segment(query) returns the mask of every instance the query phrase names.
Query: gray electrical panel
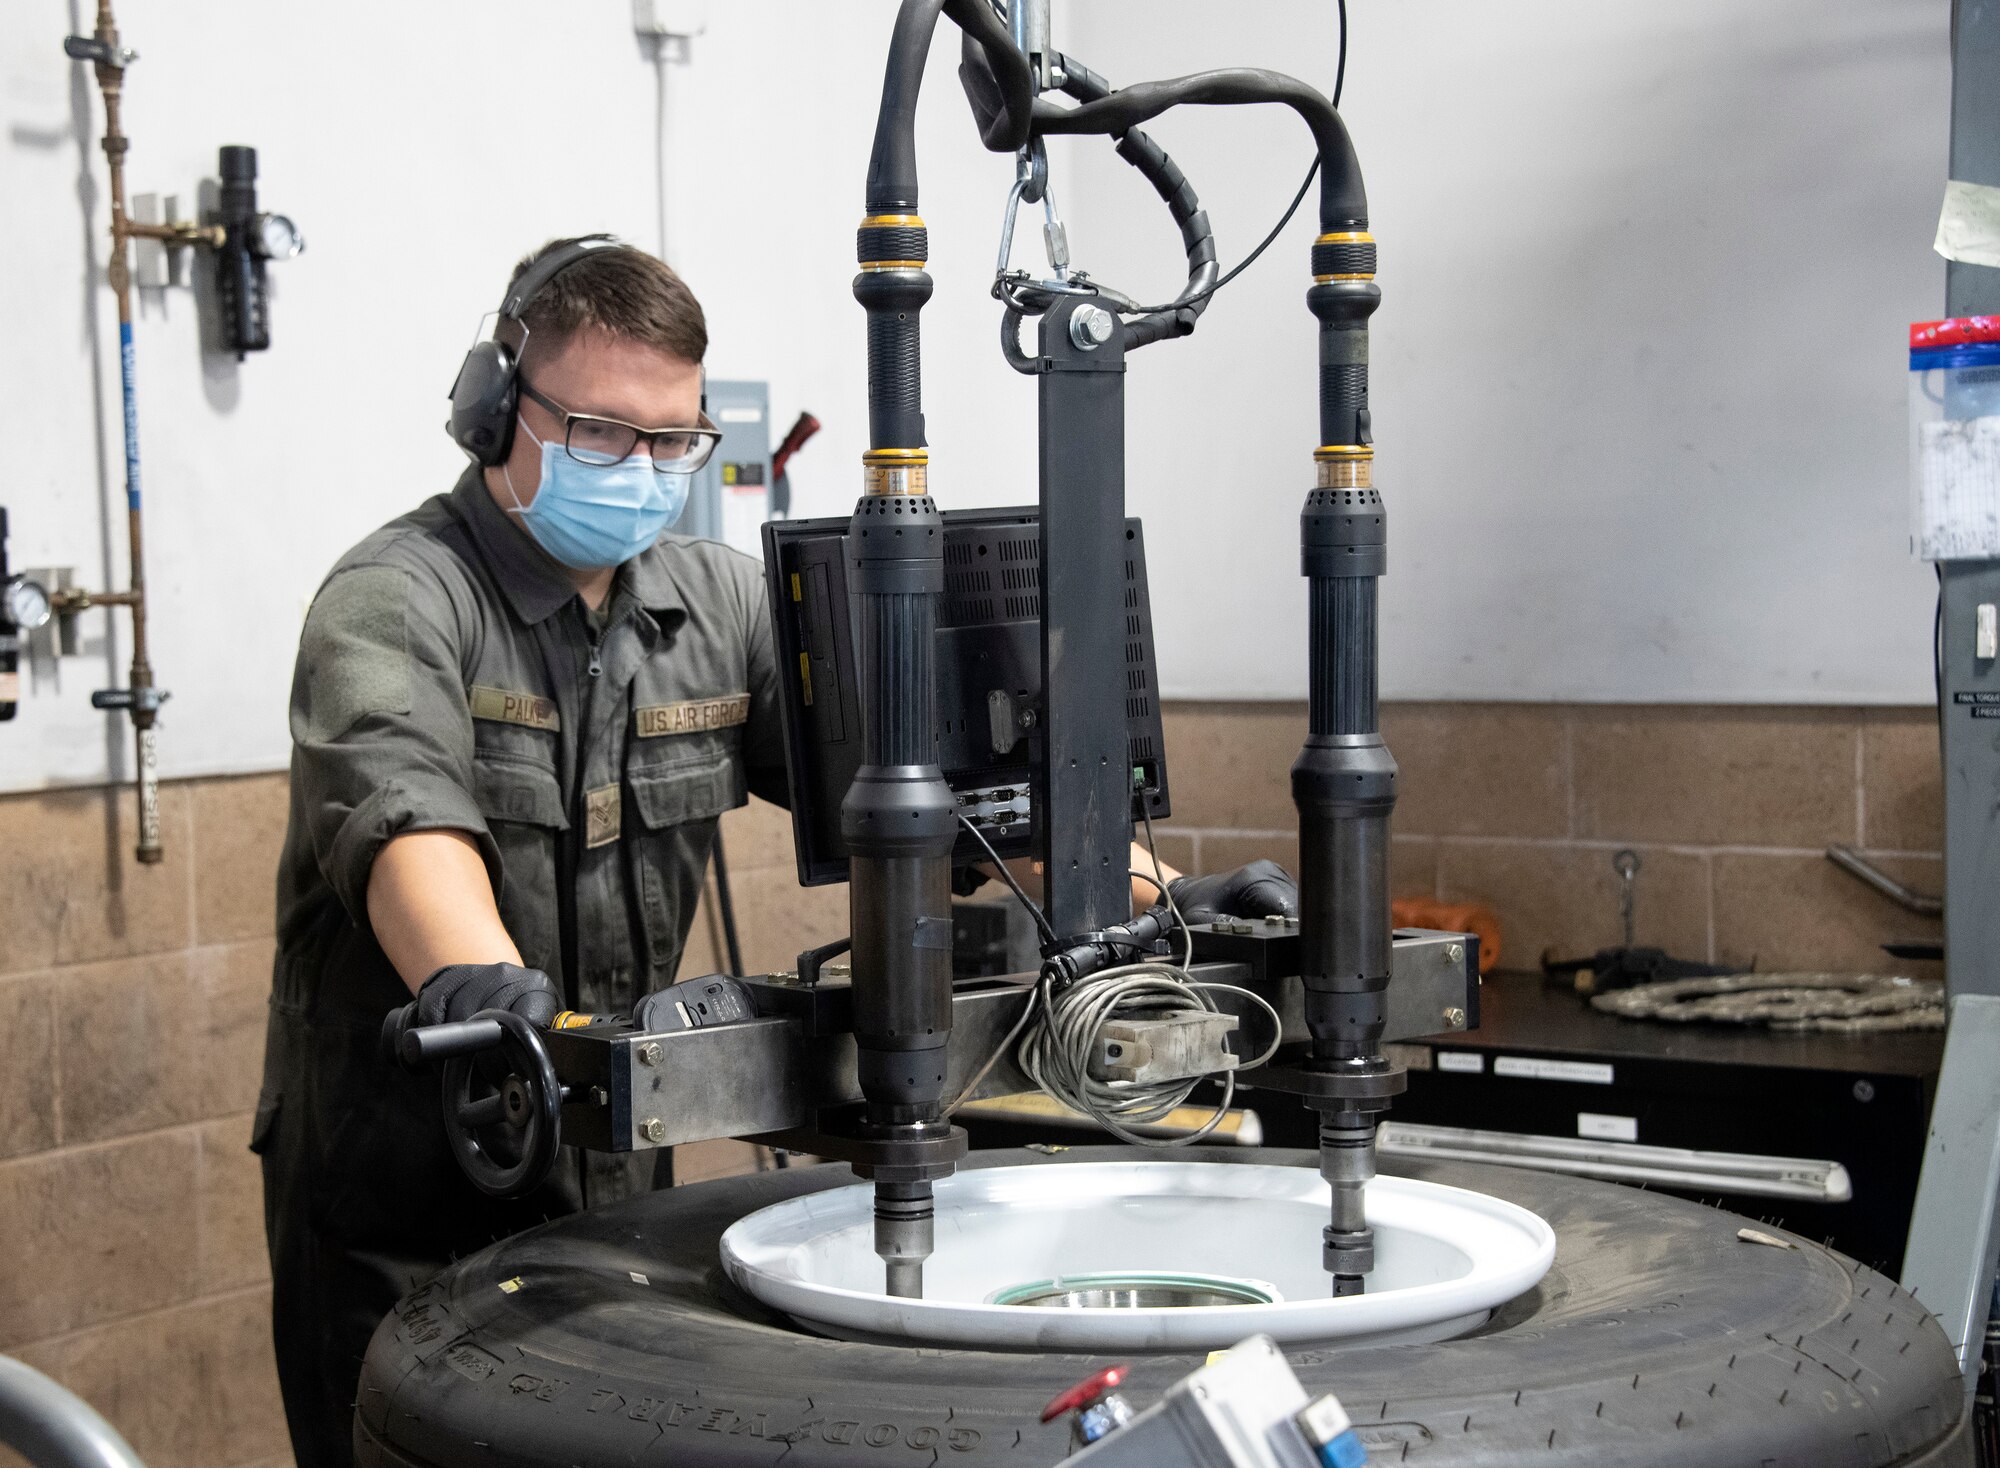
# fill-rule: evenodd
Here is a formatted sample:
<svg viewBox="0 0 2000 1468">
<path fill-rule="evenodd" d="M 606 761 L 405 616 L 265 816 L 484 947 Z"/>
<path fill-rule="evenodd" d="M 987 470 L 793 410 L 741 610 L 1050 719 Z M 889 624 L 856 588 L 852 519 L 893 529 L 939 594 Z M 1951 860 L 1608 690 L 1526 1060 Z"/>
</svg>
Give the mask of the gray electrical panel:
<svg viewBox="0 0 2000 1468">
<path fill-rule="evenodd" d="M 710 380 L 706 384 L 707 413 L 723 434 L 718 450 L 691 483 L 687 509 L 675 529 L 682 533 L 719 541 L 762 560 L 761 525 L 771 517 L 772 450 L 768 384 L 760 381 Z"/>
<path fill-rule="evenodd" d="M 2000 722 L 1989 717 L 2000 704 L 2000 659 L 1980 656 L 1975 634 L 1981 607 L 2000 604 L 2000 560 L 1945 561 L 1940 567 L 1940 689 L 1946 820 L 1945 976 L 1951 994 L 2000 993 L 2000 818 Z M 1950 177 L 1964 182 L 2000 186 L 2000 109 L 1992 105 L 2000 80 L 2000 5 L 1990 0 L 1959 0 L 1954 6 L 1953 53 L 1954 71 Z M 1955 261 L 1947 263 L 1947 316 L 2000 314 L 2000 269 Z"/>
</svg>

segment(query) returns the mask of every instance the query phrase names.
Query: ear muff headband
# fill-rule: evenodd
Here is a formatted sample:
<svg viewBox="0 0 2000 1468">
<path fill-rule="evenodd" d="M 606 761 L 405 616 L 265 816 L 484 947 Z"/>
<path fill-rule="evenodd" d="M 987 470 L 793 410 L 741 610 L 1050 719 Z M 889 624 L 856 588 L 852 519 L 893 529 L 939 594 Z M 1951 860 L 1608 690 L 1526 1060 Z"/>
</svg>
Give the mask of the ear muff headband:
<svg viewBox="0 0 2000 1468">
<path fill-rule="evenodd" d="M 451 411 L 447 429 L 455 442 L 478 463 L 488 467 L 504 461 L 511 450 L 518 402 L 518 358 L 513 348 L 499 337 L 503 322 L 520 321 L 532 302 L 554 277 L 581 259 L 600 250 L 624 248 L 621 242 L 607 235 L 585 237 L 550 253 L 530 267 L 509 291 L 497 314 L 494 336 L 469 349 L 450 391 Z"/>
</svg>

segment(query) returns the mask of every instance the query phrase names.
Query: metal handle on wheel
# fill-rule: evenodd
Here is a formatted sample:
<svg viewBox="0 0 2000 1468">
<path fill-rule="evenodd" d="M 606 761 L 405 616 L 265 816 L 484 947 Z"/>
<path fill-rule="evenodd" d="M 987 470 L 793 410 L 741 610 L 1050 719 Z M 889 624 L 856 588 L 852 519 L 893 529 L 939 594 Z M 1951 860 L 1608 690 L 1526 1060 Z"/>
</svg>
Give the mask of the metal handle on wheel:
<svg viewBox="0 0 2000 1468">
<path fill-rule="evenodd" d="M 446 1135 L 456 1160 L 470 1181 L 492 1197 L 512 1197 L 531 1191 L 545 1179 L 560 1148 L 560 1109 L 566 1096 L 536 1025 L 510 1010 L 488 1009 L 465 1020 L 418 1026 L 414 1001 L 387 1015 L 381 1037 L 382 1056 L 412 1070 L 443 1061 L 442 1108 Z M 496 1081 L 497 1065 L 479 1058 L 498 1050 L 505 1072 Z"/>
<path fill-rule="evenodd" d="M 403 1041 L 406 1050 L 445 1030 L 431 1052 L 447 1054 L 442 1087 L 443 1117 L 447 1138 L 463 1172 L 483 1193 L 504 1199 L 530 1192 L 544 1181 L 560 1149 L 560 1113 L 565 1094 L 537 1027 L 517 1013 L 498 1009 L 483 1011 L 468 1021 L 407 1031 Z M 475 1094 L 487 1081 L 478 1055 L 496 1047 L 485 1039 L 491 1025 L 501 1032 L 496 1045 L 507 1062 L 507 1073 L 488 1094 Z"/>
</svg>

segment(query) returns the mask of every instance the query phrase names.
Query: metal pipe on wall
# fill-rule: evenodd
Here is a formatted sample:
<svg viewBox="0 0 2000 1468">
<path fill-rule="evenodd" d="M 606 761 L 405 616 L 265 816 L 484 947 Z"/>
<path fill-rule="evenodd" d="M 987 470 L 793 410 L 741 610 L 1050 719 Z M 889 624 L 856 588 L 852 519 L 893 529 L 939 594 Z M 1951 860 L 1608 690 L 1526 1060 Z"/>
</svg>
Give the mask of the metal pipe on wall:
<svg viewBox="0 0 2000 1468">
<path fill-rule="evenodd" d="M 53 598 L 56 610 L 69 615 L 93 606 L 123 606 L 131 613 L 132 655 L 127 688 L 94 692 L 91 703 L 100 709 L 125 709 L 134 729 L 139 831 L 134 855 L 148 865 L 163 860 L 158 793 L 157 712 L 167 695 L 156 686 L 150 658 L 135 371 L 129 242 L 137 237 L 172 244 L 216 243 L 213 231 L 196 226 L 146 225 L 129 220 L 126 205 L 124 159 L 130 144 L 121 126 L 122 72 L 136 56 L 121 46 L 110 0 L 98 0 L 94 33 L 89 39 L 71 37 L 65 49 L 74 58 L 91 60 L 106 112 L 102 144 L 110 174 L 111 253 L 106 273 L 117 303 L 129 564 L 127 589 L 121 592 L 64 591 Z"/>
</svg>

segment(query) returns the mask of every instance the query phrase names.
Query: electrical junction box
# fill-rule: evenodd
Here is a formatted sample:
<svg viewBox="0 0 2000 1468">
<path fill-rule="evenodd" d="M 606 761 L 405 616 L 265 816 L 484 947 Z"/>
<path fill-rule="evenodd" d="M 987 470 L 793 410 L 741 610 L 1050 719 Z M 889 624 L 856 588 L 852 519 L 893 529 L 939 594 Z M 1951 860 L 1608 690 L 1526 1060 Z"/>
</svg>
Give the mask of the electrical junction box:
<svg viewBox="0 0 2000 1468">
<path fill-rule="evenodd" d="M 706 385 L 707 413 L 723 433 L 717 451 L 690 484 L 688 505 L 676 531 L 721 542 L 762 561 L 761 527 L 771 516 L 772 449 L 767 382 L 710 380 Z"/>
<path fill-rule="evenodd" d="M 1163 1399 L 1069 1457 L 1064 1468 L 1363 1468 L 1369 1457 L 1339 1402 L 1329 1395 L 1310 1401 L 1281 1351 L 1268 1336 L 1258 1335 L 1210 1358 L 1207 1364 L 1170 1388 Z"/>
</svg>

